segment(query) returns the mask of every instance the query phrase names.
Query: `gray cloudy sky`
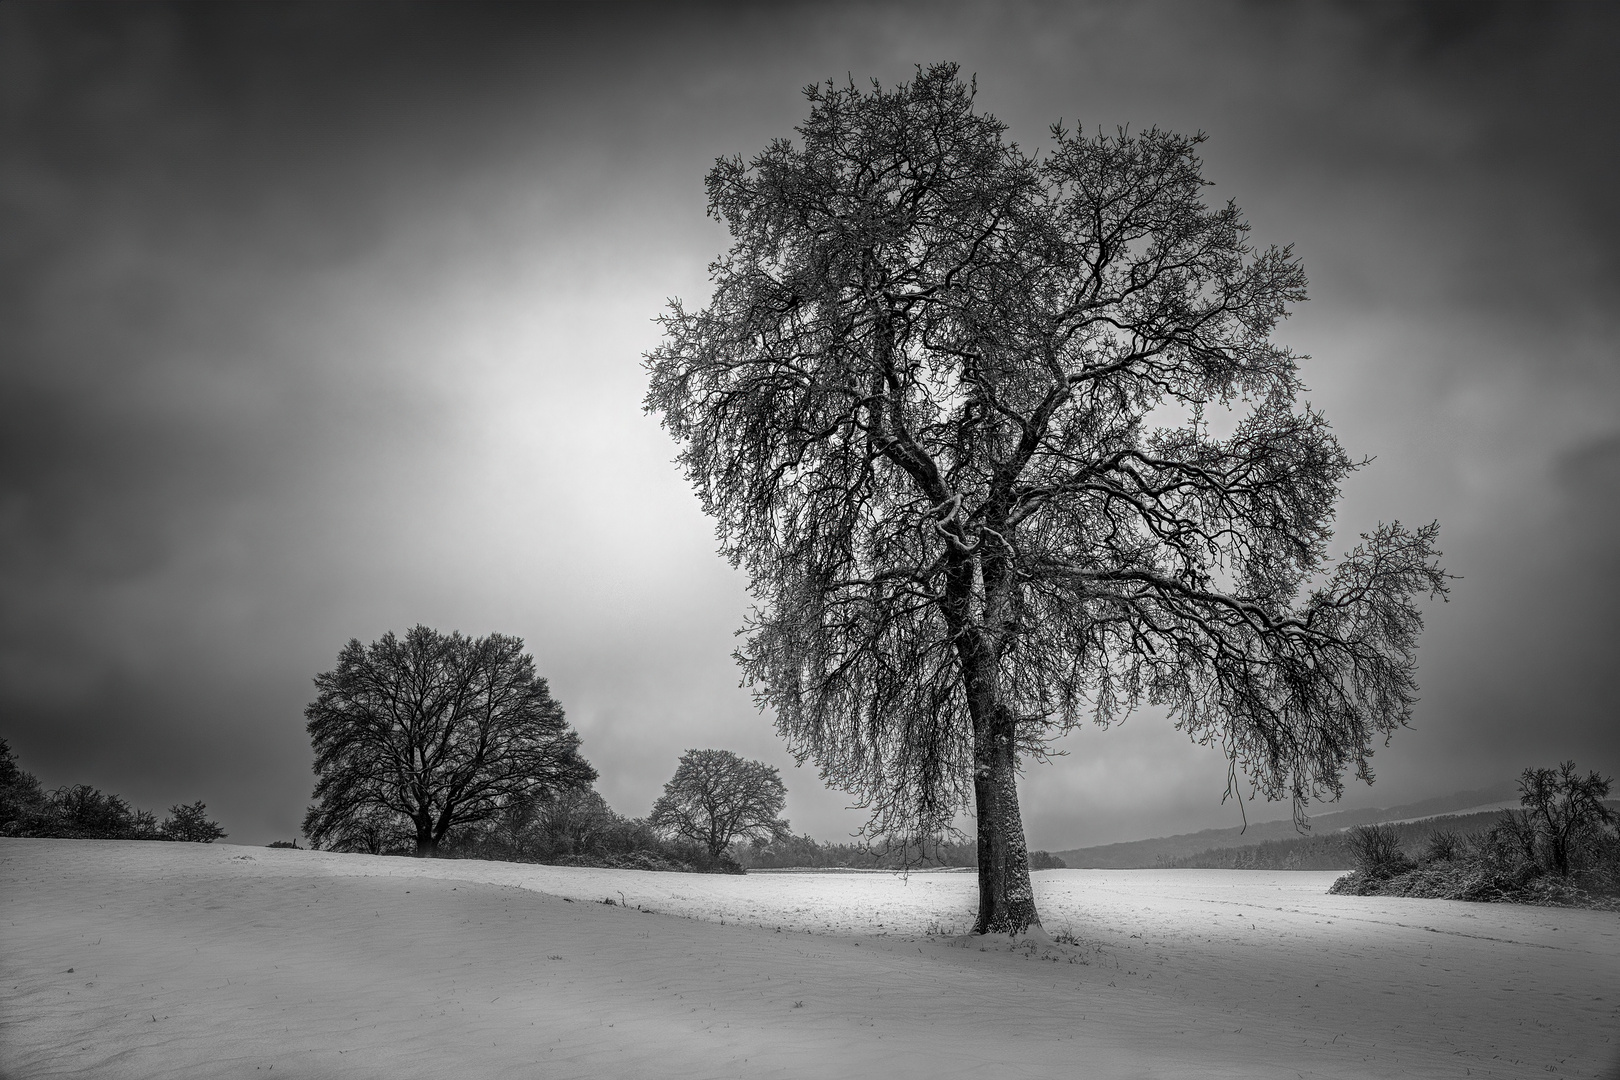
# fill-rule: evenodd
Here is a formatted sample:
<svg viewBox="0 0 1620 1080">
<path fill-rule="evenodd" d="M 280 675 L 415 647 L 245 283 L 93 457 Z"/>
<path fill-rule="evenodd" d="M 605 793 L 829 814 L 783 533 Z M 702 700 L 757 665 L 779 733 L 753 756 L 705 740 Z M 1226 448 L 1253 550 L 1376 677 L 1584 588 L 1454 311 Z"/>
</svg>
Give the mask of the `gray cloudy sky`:
<svg viewBox="0 0 1620 1080">
<path fill-rule="evenodd" d="M 814 5 L 745 8 L 0 5 L 0 732 L 47 786 L 87 781 L 154 809 L 202 797 L 238 842 L 292 836 L 313 786 L 301 710 L 343 642 L 413 625 L 523 635 L 574 724 L 616 810 L 644 815 L 685 748 L 721 746 L 783 766 L 794 827 L 838 838 L 862 819 L 787 756 L 747 696 L 729 657 L 746 596 L 671 460 L 675 447 L 641 408 L 643 353 L 666 297 L 706 298 L 706 267 L 727 238 L 704 214 L 703 175 L 717 155 L 753 154 L 805 115 L 801 86 L 831 76 L 904 80 L 915 64 L 953 58 L 979 77 L 980 101 L 1033 147 L 1051 122 L 1204 130 L 1212 198 L 1237 198 L 1261 243 L 1296 243 L 1313 297 L 1282 329 L 1349 451 L 1377 458 L 1345 491 L 1340 547 L 1381 519 L 1440 520 L 1454 599 L 1429 608 L 1416 721 L 1375 758 L 1379 784 L 1347 792 L 1350 805 L 1384 805 L 1501 781 L 1561 758 L 1620 773 L 1620 628 L 1620 211 L 1615 200 L 1617 9 L 1600 5 Z M 1236 822 L 1220 758 L 1146 713 L 1116 729 L 1074 733 L 1056 764 L 1031 768 L 1023 788 L 1032 843 L 1052 849 Z"/>
</svg>

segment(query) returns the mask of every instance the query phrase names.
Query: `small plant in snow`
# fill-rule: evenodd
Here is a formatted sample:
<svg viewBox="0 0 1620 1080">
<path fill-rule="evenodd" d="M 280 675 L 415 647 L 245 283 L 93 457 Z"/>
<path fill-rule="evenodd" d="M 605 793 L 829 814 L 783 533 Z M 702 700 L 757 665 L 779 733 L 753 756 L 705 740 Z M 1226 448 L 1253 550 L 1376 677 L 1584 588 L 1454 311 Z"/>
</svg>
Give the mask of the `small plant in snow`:
<svg viewBox="0 0 1620 1080">
<path fill-rule="evenodd" d="M 1082 940 L 1075 934 L 1070 924 L 1065 923 L 1064 928 L 1052 934 L 1053 941 L 1059 944 L 1073 946 L 1079 946 L 1083 944 Z"/>
</svg>

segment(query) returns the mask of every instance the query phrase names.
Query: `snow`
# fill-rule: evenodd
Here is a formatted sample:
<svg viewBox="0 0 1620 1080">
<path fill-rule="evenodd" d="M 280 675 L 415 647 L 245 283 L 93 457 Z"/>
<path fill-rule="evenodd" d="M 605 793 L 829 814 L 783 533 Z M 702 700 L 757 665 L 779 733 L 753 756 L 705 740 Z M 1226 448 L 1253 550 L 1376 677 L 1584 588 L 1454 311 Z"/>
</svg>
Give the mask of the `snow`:
<svg viewBox="0 0 1620 1080">
<path fill-rule="evenodd" d="M 7 1077 L 458 1077 L 970 1077 L 1194 1078 L 1619 1076 L 1620 1050 L 1620 918 L 1611 913 L 1325 894 L 1332 872 L 1051 870 L 1036 875 L 1036 895 L 1047 931 L 1078 944 L 953 948 L 975 908 L 973 873 L 690 875 L 406 859 L 216 845 L 0 839 L 0 1075 Z"/>
</svg>

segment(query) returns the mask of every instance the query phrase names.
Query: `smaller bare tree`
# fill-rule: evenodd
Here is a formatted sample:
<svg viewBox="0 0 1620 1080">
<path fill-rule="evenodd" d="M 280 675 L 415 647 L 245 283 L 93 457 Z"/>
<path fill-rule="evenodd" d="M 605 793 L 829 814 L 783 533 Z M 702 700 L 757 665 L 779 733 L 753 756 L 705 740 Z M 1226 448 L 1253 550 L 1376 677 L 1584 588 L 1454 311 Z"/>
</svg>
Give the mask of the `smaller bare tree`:
<svg viewBox="0 0 1620 1080">
<path fill-rule="evenodd" d="M 777 769 L 761 762 L 745 760 L 729 750 L 689 750 L 680 758 L 677 770 L 653 808 L 649 820 L 654 827 L 704 846 L 711 860 L 717 860 L 734 839 L 760 837 L 785 838 L 791 835 L 787 821 L 779 818 L 787 794 Z"/>
<path fill-rule="evenodd" d="M 1535 849 L 1539 847 L 1543 868 L 1567 876 L 1588 849 L 1594 846 L 1615 816 L 1603 802 L 1610 791 L 1611 781 L 1593 770 L 1582 778 L 1573 760 L 1563 762 L 1557 770 L 1546 768 L 1524 769 L 1520 779 L 1520 832 L 1526 836 L 1526 851 L 1535 862 Z"/>
</svg>

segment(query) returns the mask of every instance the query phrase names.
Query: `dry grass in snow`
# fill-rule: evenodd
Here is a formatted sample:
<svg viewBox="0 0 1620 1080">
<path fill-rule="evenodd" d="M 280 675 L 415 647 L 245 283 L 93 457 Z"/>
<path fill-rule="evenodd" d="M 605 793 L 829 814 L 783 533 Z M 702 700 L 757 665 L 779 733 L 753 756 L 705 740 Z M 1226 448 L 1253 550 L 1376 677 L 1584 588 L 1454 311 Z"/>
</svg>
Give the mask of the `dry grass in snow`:
<svg viewBox="0 0 1620 1080">
<path fill-rule="evenodd" d="M 1613 913 L 1326 895 L 1333 874 L 1223 871 L 1056 871 L 1037 874 L 1037 896 L 1047 930 L 1076 944 L 979 951 L 948 944 L 972 920 L 972 873 L 687 875 L 458 861 L 435 862 L 215 845 L 0 839 L 0 1073 L 7 1077 L 873 1077 L 1445 1077 L 1610 1076 L 1620 1054 L 1620 918 Z"/>
</svg>

